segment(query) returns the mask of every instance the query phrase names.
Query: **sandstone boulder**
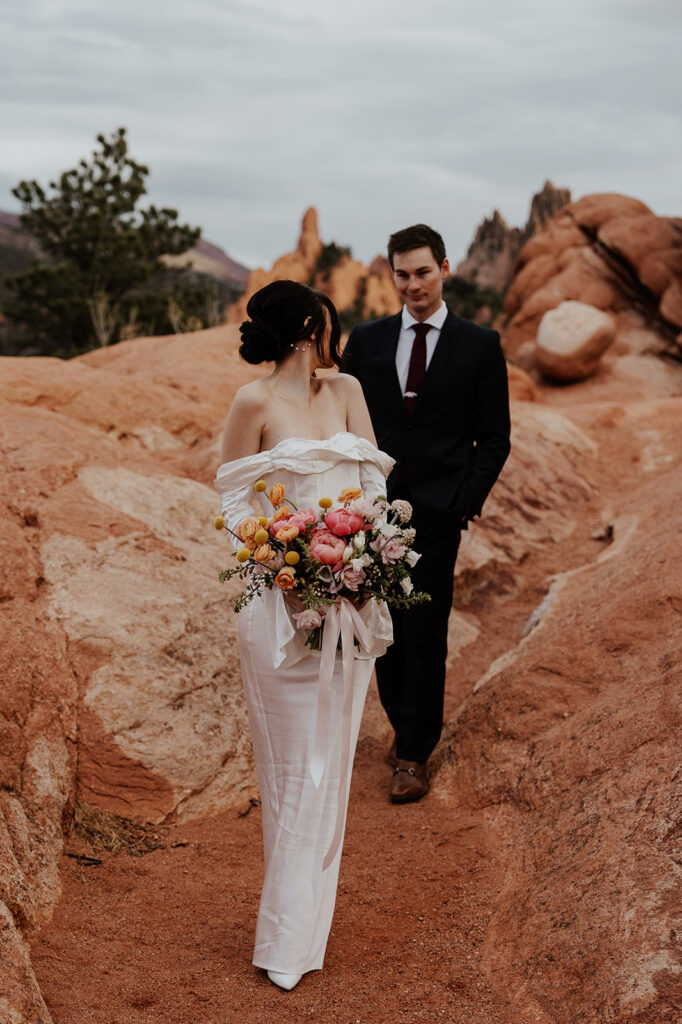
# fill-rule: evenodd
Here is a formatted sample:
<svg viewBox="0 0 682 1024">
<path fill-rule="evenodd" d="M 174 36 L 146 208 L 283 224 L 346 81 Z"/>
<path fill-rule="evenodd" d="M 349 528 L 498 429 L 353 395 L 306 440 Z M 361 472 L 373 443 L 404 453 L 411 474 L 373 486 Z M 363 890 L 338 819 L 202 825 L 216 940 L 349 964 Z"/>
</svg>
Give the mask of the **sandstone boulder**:
<svg viewBox="0 0 682 1024">
<path fill-rule="evenodd" d="M 537 366 L 544 375 L 552 380 L 565 381 L 581 380 L 595 371 L 602 354 L 614 340 L 616 327 L 612 317 L 585 303 L 569 300 L 544 314 L 538 330 L 535 357 Z"/>
<path fill-rule="evenodd" d="M 502 327 L 504 350 L 513 358 L 524 345 L 535 340 L 543 314 L 565 301 L 580 301 L 616 316 L 636 311 L 658 337 L 658 351 L 680 352 L 676 337 L 682 316 L 679 288 L 682 277 L 682 230 L 680 218 L 656 217 L 642 202 L 616 193 L 586 196 L 566 206 L 523 246 L 505 300 L 506 323 Z"/>
</svg>

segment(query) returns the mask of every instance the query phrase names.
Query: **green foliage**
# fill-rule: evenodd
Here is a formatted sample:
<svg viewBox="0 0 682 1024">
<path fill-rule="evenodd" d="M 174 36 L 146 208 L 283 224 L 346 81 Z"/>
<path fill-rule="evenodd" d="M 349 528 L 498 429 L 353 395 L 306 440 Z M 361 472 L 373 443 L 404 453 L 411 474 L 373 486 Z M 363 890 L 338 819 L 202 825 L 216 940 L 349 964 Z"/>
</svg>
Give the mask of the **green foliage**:
<svg viewBox="0 0 682 1024">
<path fill-rule="evenodd" d="M 173 330 L 168 315 L 169 292 L 186 317 L 197 315 L 191 307 L 206 303 L 206 290 L 195 296 L 179 283 L 181 272 L 168 270 L 160 259 L 165 254 L 183 254 L 197 242 L 201 231 L 179 223 L 176 210 L 152 205 L 145 209 L 136 208 L 146 192 L 145 182 L 150 170 L 129 156 L 125 128 L 120 128 L 108 139 L 100 134 L 90 162 L 84 160 L 49 184 L 50 194 L 36 181 L 22 181 L 12 191 L 22 205 L 21 223 L 39 246 L 45 259 L 6 281 L 12 295 L 4 301 L 4 314 L 22 329 L 23 340 L 45 354 L 72 355 L 106 341 L 117 341 L 132 306 L 137 309 L 143 333 Z"/>
<path fill-rule="evenodd" d="M 481 288 L 465 279 L 456 275 L 444 281 L 443 297 L 449 308 L 458 315 L 466 319 L 482 322 L 481 318 L 477 315 L 484 307 L 491 312 L 485 318 L 485 326 L 491 324 L 503 308 L 505 293 L 489 287 Z"/>
<path fill-rule="evenodd" d="M 322 274 L 322 281 L 328 281 L 331 270 L 338 265 L 344 256 L 351 256 L 352 252 L 350 247 L 340 246 L 334 241 L 323 245 L 312 275 L 314 281 L 318 274 Z"/>
</svg>

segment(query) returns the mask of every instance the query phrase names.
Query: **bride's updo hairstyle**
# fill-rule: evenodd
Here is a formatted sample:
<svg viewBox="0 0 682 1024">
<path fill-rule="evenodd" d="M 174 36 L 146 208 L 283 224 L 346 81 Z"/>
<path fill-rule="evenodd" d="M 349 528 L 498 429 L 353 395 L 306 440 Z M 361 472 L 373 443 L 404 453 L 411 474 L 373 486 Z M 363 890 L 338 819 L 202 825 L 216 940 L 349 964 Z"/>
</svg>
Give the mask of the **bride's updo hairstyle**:
<svg viewBox="0 0 682 1024">
<path fill-rule="evenodd" d="M 288 280 L 279 280 L 267 285 L 258 291 L 249 299 L 246 311 L 250 319 L 240 325 L 242 340 L 239 353 L 250 365 L 268 361 L 279 362 L 291 354 L 296 344 L 310 338 L 314 340 L 319 360 L 323 365 L 342 364 L 339 351 L 340 335 L 340 325 L 335 307 L 327 296 L 303 284 Z M 331 325 L 331 333 L 328 354 L 324 350 L 324 337 L 327 325 L 326 308 Z"/>
</svg>

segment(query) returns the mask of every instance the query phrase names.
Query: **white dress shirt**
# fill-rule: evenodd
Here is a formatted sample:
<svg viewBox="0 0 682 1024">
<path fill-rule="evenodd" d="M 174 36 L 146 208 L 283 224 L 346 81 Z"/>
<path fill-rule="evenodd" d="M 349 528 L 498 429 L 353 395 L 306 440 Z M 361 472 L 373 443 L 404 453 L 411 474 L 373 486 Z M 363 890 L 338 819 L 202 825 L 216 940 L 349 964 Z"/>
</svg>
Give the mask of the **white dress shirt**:
<svg viewBox="0 0 682 1024">
<path fill-rule="evenodd" d="M 405 395 L 413 343 L 415 338 L 415 332 L 411 326 L 420 322 L 409 313 L 405 305 L 402 311 L 402 323 L 396 353 L 396 368 L 401 389 Z M 426 366 L 427 370 L 438 341 L 442 327 L 448 315 L 448 309 L 444 301 L 440 308 L 425 321 L 431 328 L 426 335 Z"/>
</svg>

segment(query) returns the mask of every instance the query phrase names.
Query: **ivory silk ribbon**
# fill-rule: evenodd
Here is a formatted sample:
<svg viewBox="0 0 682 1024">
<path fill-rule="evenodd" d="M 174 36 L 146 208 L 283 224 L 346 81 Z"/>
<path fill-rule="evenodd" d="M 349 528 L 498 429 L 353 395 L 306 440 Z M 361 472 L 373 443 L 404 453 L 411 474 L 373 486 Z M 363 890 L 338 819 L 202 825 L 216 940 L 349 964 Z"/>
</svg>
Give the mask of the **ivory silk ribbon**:
<svg viewBox="0 0 682 1024">
<path fill-rule="evenodd" d="M 334 834 L 322 866 L 323 872 L 330 866 L 339 848 L 343 837 L 348 777 L 353 694 L 354 658 L 354 641 L 356 637 L 362 649 L 369 650 L 371 639 L 363 621 L 354 605 L 343 597 L 328 609 L 325 617 L 320 667 L 316 726 L 312 758 L 308 767 L 315 786 L 319 788 L 326 764 L 330 740 L 332 696 L 333 692 L 339 692 L 333 684 L 334 671 L 338 642 L 341 637 L 343 690 L 340 694 L 342 698 L 342 757 L 337 798 L 337 810 Z"/>
</svg>

